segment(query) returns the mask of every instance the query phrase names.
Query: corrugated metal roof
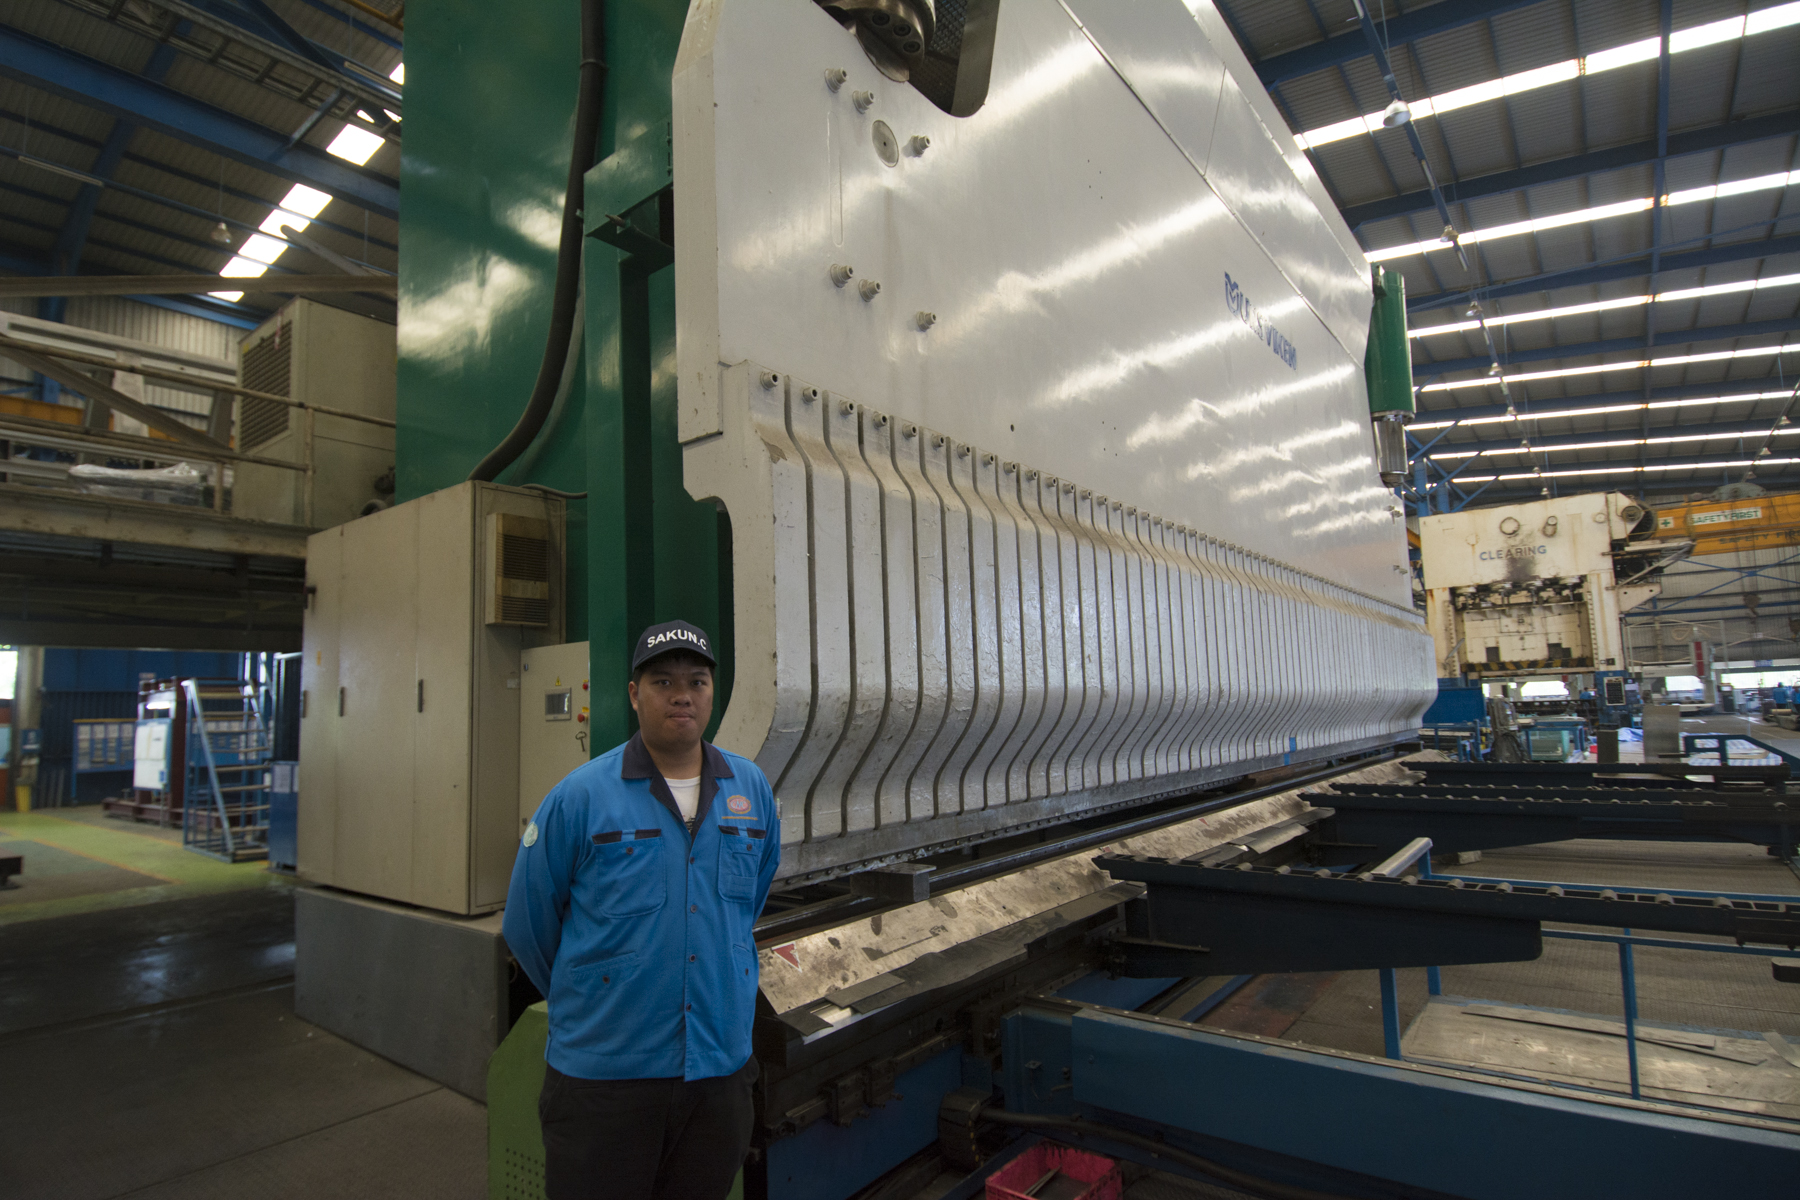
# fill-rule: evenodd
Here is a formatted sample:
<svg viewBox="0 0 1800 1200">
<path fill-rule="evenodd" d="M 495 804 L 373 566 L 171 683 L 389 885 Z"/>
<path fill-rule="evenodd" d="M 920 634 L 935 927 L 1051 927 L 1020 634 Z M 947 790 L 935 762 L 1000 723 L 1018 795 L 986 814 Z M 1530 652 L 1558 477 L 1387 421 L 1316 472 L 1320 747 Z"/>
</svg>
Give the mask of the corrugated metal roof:
<svg viewBox="0 0 1800 1200">
<path fill-rule="evenodd" d="M 97 201 L 82 259 L 84 270 L 133 273 L 180 271 L 215 274 L 293 185 L 287 177 L 222 156 L 205 147 L 138 126 Z M 284 61 L 253 33 L 225 35 L 199 21 L 177 24 L 178 15 L 150 0 L 118 5 L 97 0 L 15 0 L 0 19 L 9 28 L 127 72 L 142 73 L 163 40 L 173 49 L 160 83 L 176 92 L 285 136 L 301 126 L 333 87 L 330 72 Z M 116 121 L 106 112 L 9 79 L 0 81 L 0 144 L 14 153 L 0 157 L 0 254 L 17 261 L 43 258 L 54 244 L 82 187 L 80 181 L 21 163 L 14 155 L 24 153 L 79 172 L 90 172 Z M 383 76 L 401 59 L 396 48 L 359 30 L 372 19 L 341 5 L 335 15 L 302 0 L 271 0 L 270 8 L 297 32 Z M 388 271 L 397 267 L 398 223 L 335 199 L 306 232 L 330 248 Z M 355 101 L 345 97 L 303 138 L 321 151 L 338 134 Z M 391 178 L 398 174 L 398 146 L 390 142 L 369 161 L 368 169 Z M 330 268 L 304 250 L 288 250 L 282 263 L 307 272 Z M 277 305 L 281 297 L 256 294 L 246 283 L 249 316 Z M 223 247 L 211 236 L 221 218 L 229 224 L 231 244 Z M 195 57 L 218 49 L 215 62 Z"/>
<path fill-rule="evenodd" d="M 1653 59 L 1419 120 L 1415 127 L 1459 233 L 1648 197 L 1657 189 L 1653 164 L 1582 171 L 1579 156 L 1616 146 L 1655 142 L 1658 123 L 1658 65 Z M 1691 266 L 1599 282 L 1581 281 L 1584 268 L 1645 259 L 1655 247 L 1670 255 L 1800 233 L 1800 190 L 1789 186 L 1664 208 L 1659 237 L 1651 213 L 1642 211 L 1468 245 L 1469 274 L 1448 250 L 1394 260 L 1414 301 L 1525 280 L 1542 289 L 1485 301 L 1487 314 L 1497 316 L 1800 272 L 1800 253 Z M 1515 323 L 1492 330 L 1509 374 L 1800 342 L 1800 287 L 1784 287 Z M 1403 96 L 1416 100 L 1658 35 L 1661 6 L 1654 0 L 1548 0 L 1390 46 L 1391 65 Z M 1675 134 L 1769 113 L 1800 113 L 1800 30 L 1792 28 L 1671 54 L 1666 122 Z M 1669 436 L 1684 427 L 1737 425 L 1760 432 L 1745 441 L 1752 454 L 1786 403 L 1786 399 L 1579 416 L 1513 427 L 1491 424 L 1452 430 L 1439 450 L 1561 436 Z M 1710 386 L 1763 378 L 1774 391 L 1800 367 L 1800 357 L 1763 356 L 1645 369 L 1638 367 L 1513 384 L 1517 409 L 1682 388 L 1701 395 Z M 1347 208 L 1426 189 L 1426 180 L 1403 129 L 1351 137 L 1310 152 L 1334 199 Z M 1298 133 L 1385 108 L 1389 96 L 1375 59 L 1366 53 L 1280 84 L 1272 92 Z M 1253 62 L 1319 41 L 1324 32 L 1356 31 L 1349 3 L 1308 6 L 1303 0 L 1224 0 Z M 1800 139 L 1787 135 L 1667 159 L 1663 189 L 1674 192 L 1800 168 Z M 1547 471 L 1610 462 L 1676 462 L 1730 452 L 1738 443 L 1725 440 L 1533 456 Z M 1370 250 L 1435 239 L 1444 223 L 1427 201 L 1424 210 L 1367 222 L 1357 233 Z M 1555 180 L 1458 202 L 1456 183 L 1566 159 L 1573 164 Z M 1419 380 L 1434 379 L 1428 364 L 1482 358 L 1487 348 L 1478 331 L 1415 340 Z M 1420 406 L 1434 416 L 1498 404 L 1498 387 L 1423 393 Z M 1673 7 L 1675 31 L 1745 13 L 1738 0 L 1681 0 Z M 1689 342 L 1688 332 L 1766 323 L 1792 324 L 1792 331 Z M 1513 357 L 1616 340 L 1638 346 L 1512 364 Z M 1460 304 L 1420 314 L 1420 325 L 1463 319 Z M 1658 489 L 1705 481 L 1699 473 L 1655 481 Z"/>
</svg>

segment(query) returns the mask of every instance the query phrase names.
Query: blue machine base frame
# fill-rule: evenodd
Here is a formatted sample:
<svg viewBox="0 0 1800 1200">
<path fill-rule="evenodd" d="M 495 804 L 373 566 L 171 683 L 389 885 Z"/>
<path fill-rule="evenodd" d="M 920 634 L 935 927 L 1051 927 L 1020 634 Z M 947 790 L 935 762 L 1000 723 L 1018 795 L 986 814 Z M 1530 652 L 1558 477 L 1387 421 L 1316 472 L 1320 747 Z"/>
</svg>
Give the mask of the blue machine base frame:
<svg viewBox="0 0 1800 1200">
<path fill-rule="evenodd" d="M 1159 1133 L 1173 1146 L 1273 1181 L 1356 1196 L 1391 1197 L 1394 1189 L 1483 1200 L 1629 1197 L 1769 1196 L 1790 1194 L 1800 1174 L 1800 1133 L 1754 1118 L 1703 1120 L 1654 1103 L 1582 1099 L 1527 1085 L 1499 1085 L 1443 1068 L 1398 1065 L 1347 1053 L 1310 1049 L 1247 1035 L 1223 1034 L 1133 1013 L 1039 1000 L 1006 1017 L 1005 1029 L 1005 1105 L 1010 1111 L 1083 1116 L 1132 1131 Z"/>
</svg>

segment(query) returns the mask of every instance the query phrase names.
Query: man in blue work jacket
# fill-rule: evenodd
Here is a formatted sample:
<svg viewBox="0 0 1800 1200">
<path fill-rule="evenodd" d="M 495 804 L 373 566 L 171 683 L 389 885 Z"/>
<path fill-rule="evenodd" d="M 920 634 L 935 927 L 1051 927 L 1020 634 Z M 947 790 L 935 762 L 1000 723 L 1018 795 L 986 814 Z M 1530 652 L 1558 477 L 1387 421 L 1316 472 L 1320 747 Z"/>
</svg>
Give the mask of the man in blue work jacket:
<svg viewBox="0 0 1800 1200">
<path fill-rule="evenodd" d="M 677 620 L 645 629 L 635 648 L 628 692 L 641 729 L 631 739 L 572 772 L 547 795 L 523 833 L 502 926 L 512 953 L 549 1003 L 547 1066 L 540 1101 L 547 1200 L 710 1200 L 726 1196 L 749 1147 L 756 1063 L 751 1054 L 751 1029 L 759 979 L 752 929 L 779 863 L 779 821 L 770 785 L 755 764 L 702 741 L 712 709 L 715 659 L 704 631 Z"/>
</svg>

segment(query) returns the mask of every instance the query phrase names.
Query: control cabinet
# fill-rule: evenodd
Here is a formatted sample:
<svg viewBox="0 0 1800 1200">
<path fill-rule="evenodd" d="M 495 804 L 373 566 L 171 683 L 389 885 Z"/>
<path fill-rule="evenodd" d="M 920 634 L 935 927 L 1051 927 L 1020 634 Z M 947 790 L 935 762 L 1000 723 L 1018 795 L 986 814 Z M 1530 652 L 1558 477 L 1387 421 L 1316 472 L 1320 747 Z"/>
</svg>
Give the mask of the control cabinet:
<svg viewBox="0 0 1800 1200">
<path fill-rule="evenodd" d="M 536 491 L 466 482 L 310 537 L 302 685 L 298 873 L 306 881 L 452 913 L 480 913 L 502 907 L 518 838 L 521 664 L 526 649 L 563 642 L 564 502 Z"/>
</svg>

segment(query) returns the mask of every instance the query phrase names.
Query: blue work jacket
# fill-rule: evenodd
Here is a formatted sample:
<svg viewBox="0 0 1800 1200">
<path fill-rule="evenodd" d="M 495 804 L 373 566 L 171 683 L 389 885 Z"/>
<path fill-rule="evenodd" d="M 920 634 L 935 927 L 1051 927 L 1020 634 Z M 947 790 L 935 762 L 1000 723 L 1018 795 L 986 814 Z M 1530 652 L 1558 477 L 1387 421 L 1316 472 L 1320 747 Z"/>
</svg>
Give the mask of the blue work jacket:
<svg viewBox="0 0 1800 1200">
<path fill-rule="evenodd" d="M 704 743 L 697 827 L 691 839 L 675 801 L 639 736 L 573 771 L 545 797 L 521 839 L 503 920 L 504 936 L 520 964 L 549 1003 L 548 1063 L 564 1074 L 586 1079 L 707 1078 L 731 1074 L 748 1061 L 759 976 L 752 926 L 764 903 L 779 861 L 779 821 L 771 787 L 755 763 Z"/>
</svg>

